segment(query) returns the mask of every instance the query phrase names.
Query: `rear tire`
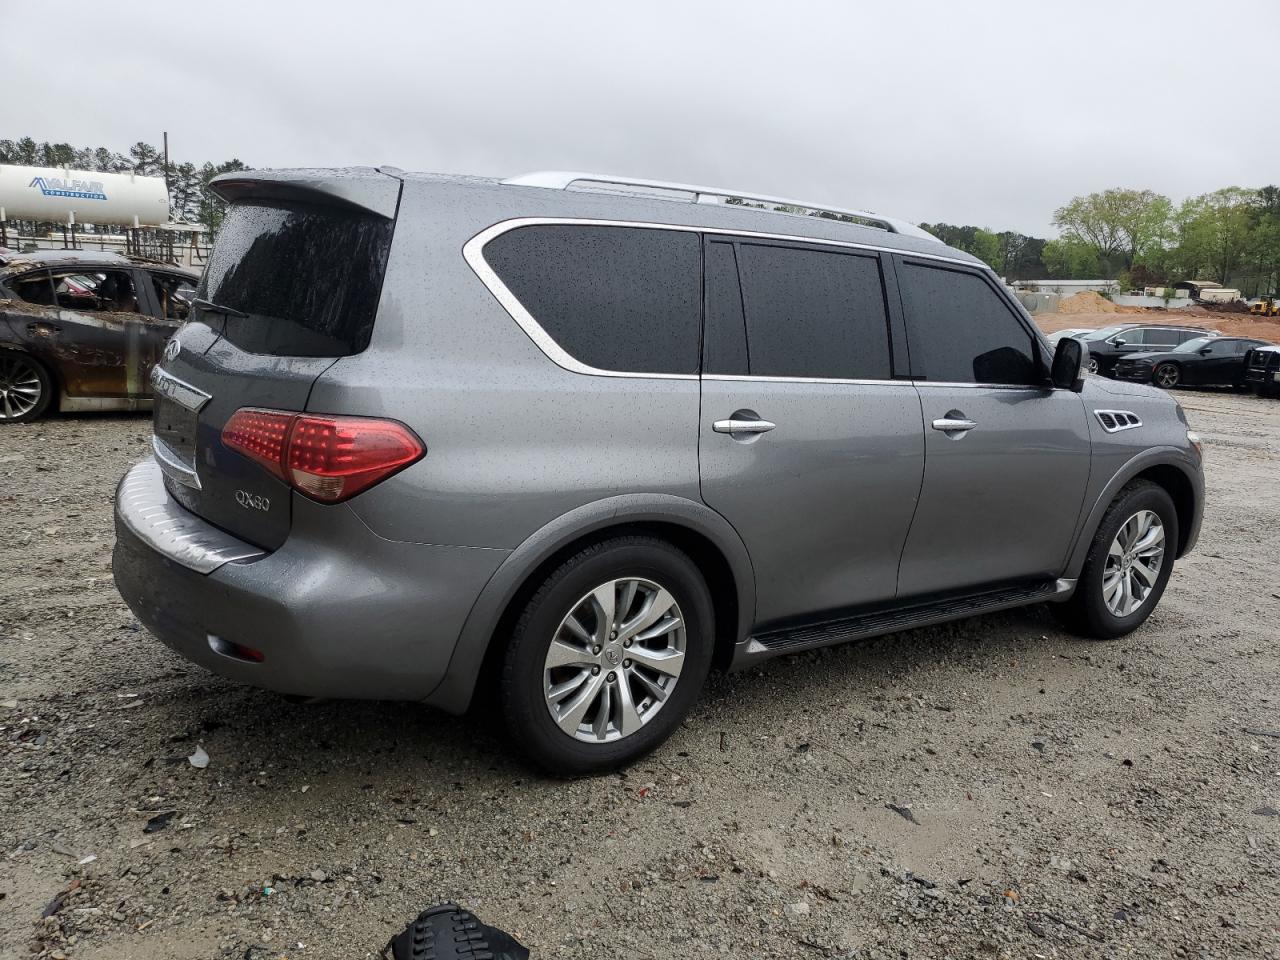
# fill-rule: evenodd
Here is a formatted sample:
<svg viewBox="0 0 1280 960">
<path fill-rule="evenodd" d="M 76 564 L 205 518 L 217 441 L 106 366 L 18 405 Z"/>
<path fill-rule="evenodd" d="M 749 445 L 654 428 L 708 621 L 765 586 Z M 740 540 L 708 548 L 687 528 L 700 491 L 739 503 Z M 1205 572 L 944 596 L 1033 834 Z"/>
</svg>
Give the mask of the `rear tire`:
<svg viewBox="0 0 1280 960">
<path fill-rule="evenodd" d="M 673 733 L 692 707 L 709 672 L 714 646 L 714 612 L 708 589 L 696 565 L 684 552 L 658 538 L 628 535 L 583 548 L 555 569 L 532 596 L 515 626 L 499 680 L 503 714 L 511 738 L 531 762 L 553 774 L 570 776 L 603 772 L 628 764 L 657 747 Z"/>
<path fill-rule="evenodd" d="M 0 349 L 0 424 L 25 423 L 36 420 L 48 410 L 53 398 L 53 378 L 41 362 L 34 357 L 24 352 Z"/>
<path fill-rule="evenodd" d="M 1111 639 L 1128 634 L 1142 624 L 1158 604 L 1172 571 L 1179 536 L 1177 511 L 1170 496 L 1161 486 L 1140 479 L 1124 487 L 1106 511 L 1093 539 L 1074 593 L 1070 600 L 1055 606 L 1055 611 L 1068 627 L 1082 636 L 1097 639 Z M 1158 527 L 1162 546 L 1158 559 L 1154 560 L 1150 545 L 1144 542 Z M 1152 515 L 1156 519 L 1147 526 L 1143 525 Z"/>
</svg>

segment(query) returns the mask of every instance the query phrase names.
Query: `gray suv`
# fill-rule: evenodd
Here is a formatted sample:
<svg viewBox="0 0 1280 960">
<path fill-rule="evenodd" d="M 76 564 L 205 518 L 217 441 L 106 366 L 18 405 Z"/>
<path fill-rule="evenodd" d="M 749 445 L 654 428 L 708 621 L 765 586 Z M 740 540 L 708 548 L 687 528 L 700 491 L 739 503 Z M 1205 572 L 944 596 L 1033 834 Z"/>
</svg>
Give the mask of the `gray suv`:
<svg viewBox="0 0 1280 960">
<path fill-rule="evenodd" d="M 1119 637 L 1143 623 L 1199 529 L 1204 489 L 1199 446 L 1175 400 L 1153 387 L 1081 377 L 1087 356 L 1079 340 L 1063 340 L 1055 353 L 988 267 L 899 220 L 729 191 L 578 174 L 535 174 L 500 182 L 378 169 L 235 173 L 214 182 L 229 207 L 191 313 L 154 372 L 154 456 L 130 470 L 118 488 L 114 579 L 133 612 L 164 644 L 222 676 L 293 695 L 414 700 L 462 713 L 481 686 L 496 692 L 517 748 L 538 765 L 564 774 L 598 771 L 624 764 L 660 744 L 686 716 L 712 666 L 738 670 L 773 656 L 1048 600 L 1086 636 Z"/>
</svg>

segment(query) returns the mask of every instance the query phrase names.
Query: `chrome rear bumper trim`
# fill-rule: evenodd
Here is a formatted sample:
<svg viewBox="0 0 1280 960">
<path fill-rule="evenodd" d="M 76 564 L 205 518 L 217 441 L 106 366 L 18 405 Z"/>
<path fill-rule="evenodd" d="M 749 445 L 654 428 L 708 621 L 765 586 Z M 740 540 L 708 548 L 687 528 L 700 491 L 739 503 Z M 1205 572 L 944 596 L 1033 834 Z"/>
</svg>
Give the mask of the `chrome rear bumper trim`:
<svg viewBox="0 0 1280 960">
<path fill-rule="evenodd" d="M 255 559 L 266 555 L 266 551 L 238 539 L 210 524 L 181 506 L 165 489 L 161 469 L 155 460 L 147 460 L 131 468 L 122 480 L 117 491 L 116 519 L 146 545 L 177 563 L 202 574 L 210 573 L 228 562 Z"/>
</svg>

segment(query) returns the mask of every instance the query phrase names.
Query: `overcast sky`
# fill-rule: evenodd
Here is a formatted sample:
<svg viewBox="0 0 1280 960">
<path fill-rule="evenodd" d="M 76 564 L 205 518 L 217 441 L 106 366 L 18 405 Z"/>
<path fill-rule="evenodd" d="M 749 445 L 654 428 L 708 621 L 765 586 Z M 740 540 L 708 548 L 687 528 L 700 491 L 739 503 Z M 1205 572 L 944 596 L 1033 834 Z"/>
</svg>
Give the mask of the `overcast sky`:
<svg viewBox="0 0 1280 960">
<path fill-rule="evenodd" d="M 0 102 L 0 139 L 22 136 L 123 150 L 138 139 L 158 143 L 167 129 L 175 161 L 239 158 L 257 167 L 388 163 L 408 169 L 504 176 L 539 169 L 589 170 L 730 187 L 872 210 L 901 217 L 1049 234 L 1052 211 L 1073 195 L 1114 186 L 1149 188 L 1180 198 L 1228 185 L 1256 186 L 1280 181 L 1280 2 L 1273 0 L 1054 2 L 807 2 L 803 0 L 470 3 L 298 2 L 21 2 L 0 0 L 0 53 L 8 94 Z"/>
</svg>

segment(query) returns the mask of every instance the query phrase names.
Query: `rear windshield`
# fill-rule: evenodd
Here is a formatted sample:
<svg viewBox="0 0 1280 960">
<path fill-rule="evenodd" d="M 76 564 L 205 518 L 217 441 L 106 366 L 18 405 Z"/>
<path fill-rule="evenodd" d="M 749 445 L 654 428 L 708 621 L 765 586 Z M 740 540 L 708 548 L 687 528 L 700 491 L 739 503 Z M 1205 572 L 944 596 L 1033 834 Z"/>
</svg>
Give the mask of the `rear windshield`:
<svg viewBox="0 0 1280 960">
<path fill-rule="evenodd" d="M 248 314 L 245 318 L 225 316 L 224 337 L 245 351 L 275 355 L 312 356 L 344 356 L 365 350 L 370 340 L 391 243 L 393 222 L 376 215 L 317 205 L 256 203 L 231 205 L 223 221 L 197 295 L 218 305 Z M 201 316 L 216 326 L 224 317 L 210 312 Z"/>
</svg>

